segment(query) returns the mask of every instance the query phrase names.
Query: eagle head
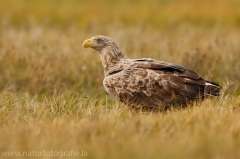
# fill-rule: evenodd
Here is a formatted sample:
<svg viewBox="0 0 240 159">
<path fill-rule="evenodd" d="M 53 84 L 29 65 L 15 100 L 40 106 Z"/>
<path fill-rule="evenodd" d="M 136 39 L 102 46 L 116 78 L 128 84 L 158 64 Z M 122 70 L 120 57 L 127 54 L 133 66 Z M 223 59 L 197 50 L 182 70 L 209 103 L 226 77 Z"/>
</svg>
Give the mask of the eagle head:
<svg viewBox="0 0 240 159">
<path fill-rule="evenodd" d="M 84 41 L 82 45 L 83 48 L 91 48 L 93 49 L 101 52 L 104 48 L 109 47 L 117 47 L 118 49 L 118 46 L 116 42 L 111 38 L 106 36 L 100 35 L 96 35 L 98 36 L 95 36 L 91 38 Z"/>
</svg>

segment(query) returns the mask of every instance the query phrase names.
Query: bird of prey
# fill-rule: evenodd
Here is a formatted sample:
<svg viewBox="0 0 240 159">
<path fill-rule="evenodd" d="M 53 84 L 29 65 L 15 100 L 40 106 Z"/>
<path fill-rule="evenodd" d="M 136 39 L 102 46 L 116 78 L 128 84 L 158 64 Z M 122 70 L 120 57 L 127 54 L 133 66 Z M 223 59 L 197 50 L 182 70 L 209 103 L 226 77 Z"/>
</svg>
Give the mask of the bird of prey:
<svg viewBox="0 0 240 159">
<path fill-rule="evenodd" d="M 180 65 L 156 60 L 150 58 L 132 59 L 125 56 L 123 54 L 119 48 L 118 44 L 111 38 L 106 36 L 98 35 L 84 41 L 82 45 L 83 48 L 91 48 L 99 52 L 100 57 L 102 61 L 105 76 L 103 82 L 105 90 L 111 95 L 125 104 L 130 106 L 131 108 L 145 110 L 154 110 L 165 109 L 171 107 L 176 107 L 180 106 L 183 107 L 192 102 L 202 100 L 206 97 L 216 96 L 220 95 L 221 86 L 215 83 L 203 79 L 195 72 Z"/>
</svg>

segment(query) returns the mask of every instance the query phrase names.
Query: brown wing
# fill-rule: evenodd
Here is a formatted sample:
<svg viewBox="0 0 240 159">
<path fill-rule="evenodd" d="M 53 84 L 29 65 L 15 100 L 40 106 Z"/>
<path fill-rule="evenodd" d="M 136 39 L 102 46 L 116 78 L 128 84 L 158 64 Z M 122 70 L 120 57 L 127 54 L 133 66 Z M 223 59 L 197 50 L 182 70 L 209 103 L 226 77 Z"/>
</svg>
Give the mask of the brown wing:
<svg viewBox="0 0 240 159">
<path fill-rule="evenodd" d="M 134 67 L 129 69 L 123 70 L 104 79 L 104 85 L 107 92 L 111 94 L 124 103 L 128 105 L 136 105 L 146 107 L 156 107 L 161 106 L 165 107 L 167 106 L 176 104 L 181 105 L 185 105 L 191 101 L 202 97 L 204 91 L 204 87 L 205 81 L 198 76 L 194 71 L 187 70 L 183 67 L 179 67 L 179 65 L 172 65 L 168 63 L 160 63 L 158 68 L 156 62 L 152 66 L 151 63 L 152 62 L 138 61 Z"/>
</svg>

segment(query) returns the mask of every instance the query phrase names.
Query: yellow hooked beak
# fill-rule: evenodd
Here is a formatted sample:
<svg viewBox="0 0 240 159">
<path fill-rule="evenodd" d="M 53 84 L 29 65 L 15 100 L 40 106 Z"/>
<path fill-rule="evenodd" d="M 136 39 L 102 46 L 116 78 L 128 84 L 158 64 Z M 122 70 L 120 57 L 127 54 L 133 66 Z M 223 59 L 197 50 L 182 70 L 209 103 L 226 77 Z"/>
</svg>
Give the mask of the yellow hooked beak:
<svg viewBox="0 0 240 159">
<path fill-rule="evenodd" d="M 87 48 L 97 46 L 99 45 L 96 43 L 91 39 L 88 39 L 84 41 L 82 45 L 82 48 Z"/>
</svg>

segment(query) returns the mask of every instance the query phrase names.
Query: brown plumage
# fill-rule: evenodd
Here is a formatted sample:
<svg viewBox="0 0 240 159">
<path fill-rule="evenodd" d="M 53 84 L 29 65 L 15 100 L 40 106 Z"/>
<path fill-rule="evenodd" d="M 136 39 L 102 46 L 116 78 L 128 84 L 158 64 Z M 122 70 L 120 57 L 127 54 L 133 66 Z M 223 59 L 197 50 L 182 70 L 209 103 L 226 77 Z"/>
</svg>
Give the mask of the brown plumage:
<svg viewBox="0 0 240 159">
<path fill-rule="evenodd" d="M 218 96 L 220 92 L 221 86 L 212 82 L 209 82 L 200 77 L 197 73 L 180 65 L 156 60 L 149 58 L 135 59 L 131 59 L 123 55 L 115 41 L 109 37 L 103 36 L 95 36 L 83 42 L 83 48 L 91 47 L 99 52 L 103 64 L 105 77 L 103 83 L 105 90 L 110 94 L 125 104 L 135 108 L 146 109 L 158 109 L 167 108 L 171 106 L 185 106 L 193 101 L 202 100 L 206 97 L 213 96 Z"/>
</svg>

